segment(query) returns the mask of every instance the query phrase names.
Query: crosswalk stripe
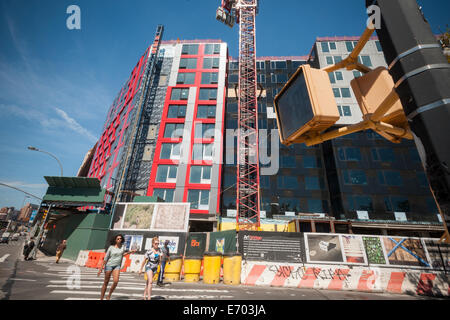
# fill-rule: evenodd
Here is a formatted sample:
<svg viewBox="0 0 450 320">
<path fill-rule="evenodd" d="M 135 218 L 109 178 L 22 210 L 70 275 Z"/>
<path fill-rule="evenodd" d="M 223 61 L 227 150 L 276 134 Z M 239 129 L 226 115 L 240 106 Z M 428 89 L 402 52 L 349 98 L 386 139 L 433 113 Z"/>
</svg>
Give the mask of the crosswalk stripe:
<svg viewBox="0 0 450 320">
<path fill-rule="evenodd" d="M 138 285 L 142 284 L 142 281 L 138 282 L 134 282 L 120 281 L 119 284 L 124 285 Z M 80 280 L 81 284 L 97 284 L 102 285 L 104 281 L 84 281 Z M 67 283 L 67 280 L 50 280 L 49 282 L 52 284 L 59 284 L 63 283 L 63 284 Z"/>
<path fill-rule="evenodd" d="M 227 290 L 201 289 L 184 289 L 168 288 L 164 288 L 152 287 L 152 291 L 161 292 L 161 291 L 168 292 L 192 292 L 215 293 L 229 293 L 229 291 Z M 140 286 L 138 287 L 124 286 L 120 286 L 120 282 L 116 290 L 143 290 L 145 289 L 145 285 Z M 86 285 L 80 284 L 81 289 L 101 289 L 101 286 L 90 285 Z M 67 286 L 61 285 L 47 285 L 47 287 L 52 288 L 64 288 Z"/>
<path fill-rule="evenodd" d="M 161 295 L 157 295 L 166 299 L 186 299 L 190 300 L 199 299 L 227 299 L 232 298 L 235 296 L 221 295 Z M 83 291 L 58 290 L 57 290 L 49 292 L 55 294 L 76 294 L 91 295 L 95 295 L 99 296 L 100 294 L 99 292 Z M 111 296 L 120 297 L 118 296 L 127 297 L 137 297 L 142 298 L 144 294 L 131 294 L 115 292 Z M 71 298 L 73 297 L 68 297 Z"/>
</svg>

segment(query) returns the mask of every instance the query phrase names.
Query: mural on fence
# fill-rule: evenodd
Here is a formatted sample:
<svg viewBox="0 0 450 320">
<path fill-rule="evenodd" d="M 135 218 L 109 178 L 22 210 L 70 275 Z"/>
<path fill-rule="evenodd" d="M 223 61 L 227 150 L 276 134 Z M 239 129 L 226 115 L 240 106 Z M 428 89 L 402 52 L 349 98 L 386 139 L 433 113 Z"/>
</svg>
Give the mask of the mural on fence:
<svg viewBox="0 0 450 320">
<path fill-rule="evenodd" d="M 347 263 L 362 264 L 367 264 L 367 262 L 364 247 L 361 236 L 348 235 L 342 235 L 341 237 L 344 256 Z"/>
<path fill-rule="evenodd" d="M 154 206 L 153 204 L 130 204 L 132 203 L 126 205 L 122 229 L 127 229 L 146 230 L 150 229 L 153 214 Z"/>
<path fill-rule="evenodd" d="M 368 236 L 364 236 L 362 237 L 364 244 L 366 253 L 368 261 L 369 264 L 378 265 L 386 265 L 387 263 L 387 259 L 386 259 L 381 239 L 380 237 Z"/>
<path fill-rule="evenodd" d="M 307 258 L 307 262 L 317 262 L 321 263 L 325 262 L 334 263 L 344 263 L 344 258 L 342 253 L 342 249 L 339 235 L 327 234 L 305 234 L 305 239 Z"/>
<path fill-rule="evenodd" d="M 429 260 L 426 255 L 426 251 L 422 243 L 421 239 L 417 238 L 408 238 L 388 237 L 384 237 L 383 239 L 387 257 L 390 265 L 404 266 L 425 267 L 431 267 Z"/>
<path fill-rule="evenodd" d="M 166 203 L 168 204 L 157 203 L 155 211 L 151 229 L 155 231 L 188 232 L 189 217 L 189 213 L 190 203 Z"/>
</svg>

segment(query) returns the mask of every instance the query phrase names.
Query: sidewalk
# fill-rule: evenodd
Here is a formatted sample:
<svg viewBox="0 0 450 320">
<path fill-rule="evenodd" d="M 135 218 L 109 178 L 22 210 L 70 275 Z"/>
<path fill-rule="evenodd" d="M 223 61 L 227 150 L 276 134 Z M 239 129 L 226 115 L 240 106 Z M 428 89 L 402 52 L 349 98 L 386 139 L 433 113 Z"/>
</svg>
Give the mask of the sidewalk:
<svg viewBox="0 0 450 320">
<path fill-rule="evenodd" d="M 33 261 L 46 262 L 56 262 L 56 257 L 57 256 L 53 255 L 46 254 L 39 249 L 36 254 L 36 260 Z M 60 263 L 75 263 L 72 260 L 64 258 L 60 258 L 59 264 Z"/>
</svg>

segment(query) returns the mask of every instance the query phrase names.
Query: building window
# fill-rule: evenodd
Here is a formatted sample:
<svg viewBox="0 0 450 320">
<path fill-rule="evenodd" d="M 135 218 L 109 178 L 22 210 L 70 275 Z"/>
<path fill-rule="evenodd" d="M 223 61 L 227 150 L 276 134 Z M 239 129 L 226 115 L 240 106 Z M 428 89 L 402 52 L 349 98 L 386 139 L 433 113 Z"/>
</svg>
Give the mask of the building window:
<svg viewBox="0 0 450 320">
<path fill-rule="evenodd" d="M 342 97 L 341 96 L 340 89 L 338 88 L 333 88 L 333 92 L 335 97 L 338 98 Z"/>
<path fill-rule="evenodd" d="M 362 160 L 360 150 L 361 149 L 349 147 L 343 148 L 345 147 L 338 147 L 338 150 L 339 160 L 344 161 L 360 161 Z"/>
<path fill-rule="evenodd" d="M 365 172 L 361 170 L 342 170 L 342 172 L 344 179 L 344 184 L 351 185 L 367 185 L 367 180 Z"/>
<path fill-rule="evenodd" d="M 371 150 L 372 153 L 372 157 L 373 161 L 392 162 L 396 161 L 395 160 L 395 156 L 393 150 L 390 148 L 375 148 Z"/>
<path fill-rule="evenodd" d="M 328 42 L 321 42 L 322 52 L 326 53 L 330 52 L 329 45 L 328 47 Z"/>
<path fill-rule="evenodd" d="M 287 75 L 285 74 L 272 74 L 271 79 L 272 83 L 283 83 L 287 82 Z"/>
<path fill-rule="evenodd" d="M 372 212 L 373 210 L 373 202 L 371 197 L 359 196 L 348 196 L 347 199 L 350 211 L 365 211 Z"/>
<path fill-rule="evenodd" d="M 258 121 L 258 129 L 267 129 L 268 127 L 267 123 L 267 119 L 263 118 L 259 118 Z"/>
<path fill-rule="evenodd" d="M 408 153 L 409 151 L 409 160 L 411 160 L 415 162 L 421 162 L 421 160 L 418 152 L 416 148 L 409 148 Z"/>
<path fill-rule="evenodd" d="M 348 52 L 352 52 L 357 43 L 357 41 L 348 41 L 347 40 L 346 45 Z"/>
<path fill-rule="evenodd" d="M 153 191 L 153 196 L 158 197 L 164 200 L 166 201 L 164 202 L 173 202 L 174 194 L 174 189 L 169 189 L 155 188 Z"/>
<path fill-rule="evenodd" d="M 368 67 L 372 67 L 372 63 L 370 57 L 371 56 L 358 56 L 358 59 L 361 64 L 363 64 Z"/>
<path fill-rule="evenodd" d="M 428 180 L 425 173 L 421 172 L 418 172 L 417 174 L 417 178 L 419 182 L 419 185 L 422 187 L 428 187 L 429 185 Z"/>
<path fill-rule="evenodd" d="M 265 70 L 265 61 L 257 61 L 256 64 L 257 70 Z"/>
<path fill-rule="evenodd" d="M 188 88 L 173 88 L 171 94 L 171 100 L 188 100 L 189 90 Z"/>
<path fill-rule="evenodd" d="M 271 61 L 271 69 L 287 69 L 287 65 L 286 61 Z"/>
<path fill-rule="evenodd" d="M 296 70 L 301 66 L 307 63 L 304 61 L 292 61 L 292 68 Z"/>
<path fill-rule="evenodd" d="M 336 43 L 335 42 L 331 42 L 329 43 L 330 49 L 331 50 L 336 50 Z"/>
<path fill-rule="evenodd" d="M 353 71 L 354 78 L 357 78 L 362 76 L 362 73 L 358 71 Z"/>
<path fill-rule="evenodd" d="M 181 58 L 180 60 L 180 64 L 179 68 L 182 69 L 196 69 L 197 67 L 197 59 L 195 58 Z"/>
<path fill-rule="evenodd" d="M 186 105 L 170 105 L 169 104 L 167 117 L 170 118 L 185 118 L 186 112 Z"/>
<path fill-rule="evenodd" d="M 232 74 L 228 76 L 228 82 L 231 83 L 238 83 L 238 74 Z"/>
<path fill-rule="evenodd" d="M 294 156 L 281 156 L 281 168 L 296 168 L 296 160 Z"/>
<path fill-rule="evenodd" d="M 399 172 L 391 171 L 378 171 L 377 173 L 378 177 L 378 180 L 381 185 L 394 186 L 402 186 L 403 184 L 401 176 Z"/>
<path fill-rule="evenodd" d="M 280 211 L 283 212 L 289 211 L 292 212 L 300 212 L 300 200 L 296 198 L 288 198 L 280 197 L 279 200 Z"/>
<path fill-rule="evenodd" d="M 198 50 L 199 46 L 198 44 L 184 44 L 182 48 L 182 54 L 185 55 L 194 55 L 198 54 Z"/>
<path fill-rule="evenodd" d="M 315 156 L 303 156 L 303 167 L 306 168 L 319 168 L 321 167 L 321 163 L 319 159 Z"/>
<path fill-rule="evenodd" d="M 266 82 L 266 78 L 264 74 L 258 74 L 257 77 L 257 82 L 260 83 L 264 83 Z"/>
<path fill-rule="evenodd" d="M 275 97 L 281 90 L 281 88 L 273 88 L 272 91 L 272 96 Z"/>
<path fill-rule="evenodd" d="M 214 138 L 214 132 L 215 124 L 197 123 L 195 126 L 195 138 L 202 139 L 210 139 Z"/>
<path fill-rule="evenodd" d="M 161 147 L 161 150 L 160 159 L 180 160 L 180 153 L 181 145 L 180 143 L 176 144 L 172 143 L 163 143 Z"/>
<path fill-rule="evenodd" d="M 324 213 L 322 200 L 318 199 L 309 199 L 307 200 L 308 208 L 308 212 L 311 213 Z"/>
<path fill-rule="evenodd" d="M 335 84 L 336 82 L 335 76 L 334 72 L 329 72 L 331 73 L 328 73 L 330 81 L 330 83 Z"/>
<path fill-rule="evenodd" d="M 188 201 L 191 205 L 191 209 L 206 210 L 210 209 L 209 208 L 209 190 L 189 190 L 188 193 Z"/>
<path fill-rule="evenodd" d="M 216 106 L 214 105 L 199 105 L 197 109 L 197 118 L 200 119 L 211 119 L 215 118 L 216 114 Z"/>
<path fill-rule="evenodd" d="M 320 190 L 321 188 L 321 184 L 319 180 L 319 177 L 311 176 L 305 176 L 305 190 Z"/>
<path fill-rule="evenodd" d="M 327 56 L 326 59 L 327 64 L 329 65 L 333 65 L 333 57 L 329 56 Z"/>
<path fill-rule="evenodd" d="M 217 89 L 213 88 L 214 89 L 208 88 L 201 88 L 200 91 L 199 96 L 199 100 L 216 100 L 217 98 Z"/>
<path fill-rule="evenodd" d="M 183 137 L 184 125 L 183 123 L 168 123 L 165 125 L 164 138 L 181 138 Z"/>
<path fill-rule="evenodd" d="M 352 116 L 352 114 L 350 106 L 338 106 L 338 110 L 341 117 L 344 116 Z"/>
<path fill-rule="evenodd" d="M 219 54 L 220 52 L 220 44 L 206 44 L 205 47 L 204 53 L 205 55 L 214 54 Z"/>
<path fill-rule="evenodd" d="M 209 72 L 205 73 L 202 73 L 201 85 L 202 84 L 217 84 L 218 82 L 218 73 L 216 72 Z"/>
<path fill-rule="evenodd" d="M 340 56 L 334 56 L 334 63 L 336 64 L 342 61 L 342 57 Z"/>
<path fill-rule="evenodd" d="M 343 80 L 343 76 L 342 72 L 337 71 L 335 72 L 336 80 L 341 81 Z"/>
<path fill-rule="evenodd" d="M 203 69 L 218 69 L 219 67 L 219 63 L 220 59 L 218 58 L 204 58 L 203 63 Z"/>
<path fill-rule="evenodd" d="M 212 153 L 213 148 L 213 144 L 194 144 L 193 147 L 192 159 L 195 160 L 203 160 L 205 161 L 212 160 L 213 152 Z"/>
<path fill-rule="evenodd" d="M 239 66 L 239 62 L 235 61 L 231 61 L 233 62 L 229 62 L 229 70 L 238 70 Z"/>
<path fill-rule="evenodd" d="M 190 171 L 190 183 L 203 184 L 210 184 L 211 182 L 211 166 L 191 166 Z"/>
<path fill-rule="evenodd" d="M 280 176 L 280 174 L 277 178 L 278 187 L 279 191 L 281 189 L 295 190 L 298 189 L 298 181 L 296 177 L 294 176 Z"/>
<path fill-rule="evenodd" d="M 342 99 L 343 98 L 351 98 L 351 96 L 350 89 L 348 88 L 341 88 Z"/>
<path fill-rule="evenodd" d="M 266 189 L 270 189 L 270 178 L 271 177 L 267 176 L 260 175 L 260 187 Z"/>
<path fill-rule="evenodd" d="M 382 47 L 380 43 L 380 41 L 375 41 L 375 42 L 378 52 L 383 52 Z"/>
<path fill-rule="evenodd" d="M 410 207 L 408 199 L 404 197 L 387 197 L 384 199 L 385 201 L 386 210 L 390 212 L 408 212 L 410 211 Z"/>
<path fill-rule="evenodd" d="M 267 113 L 267 104 L 265 103 L 258 102 L 258 112 L 261 113 Z"/>
<path fill-rule="evenodd" d="M 227 112 L 232 113 L 237 113 L 238 111 L 238 104 L 236 103 L 227 103 Z"/>
<path fill-rule="evenodd" d="M 195 73 L 178 73 L 177 80 L 177 84 L 194 84 L 195 82 Z"/>
<path fill-rule="evenodd" d="M 156 182 L 163 183 L 176 183 L 177 171 L 177 166 L 175 165 L 159 165 L 157 170 L 156 181 Z"/>
</svg>

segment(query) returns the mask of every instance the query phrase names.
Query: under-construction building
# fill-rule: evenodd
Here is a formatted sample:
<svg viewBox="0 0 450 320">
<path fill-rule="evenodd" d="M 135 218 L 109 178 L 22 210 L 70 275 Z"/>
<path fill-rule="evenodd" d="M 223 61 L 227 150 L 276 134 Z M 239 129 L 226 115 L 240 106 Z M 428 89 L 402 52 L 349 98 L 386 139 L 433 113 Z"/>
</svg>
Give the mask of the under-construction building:
<svg viewBox="0 0 450 320">
<path fill-rule="evenodd" d="M 219 40 L 161 41 L 162 27 L 159 27 L 153 44 L 139 60 L 126 83 L 117 96 L 109 110 L 102 134 L 94 154 L 88 176 L 99 178 L 103 187 L 107 189 L 109 207 L 113 207 L 115 202 L 131 202 L 138 196 L 154 196 L 167 202 L 190 202 L 190 230 L 212 230 L 220 207 L 221 177 L 226 83 L 227 45 Z"/>
</svg>

